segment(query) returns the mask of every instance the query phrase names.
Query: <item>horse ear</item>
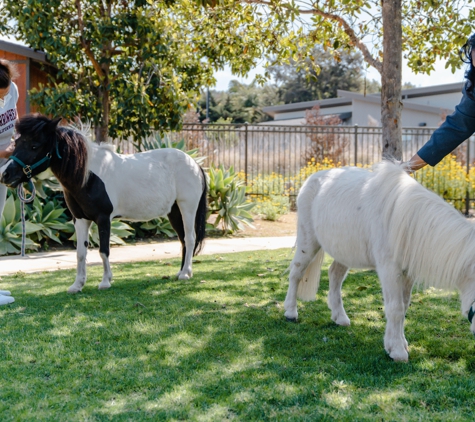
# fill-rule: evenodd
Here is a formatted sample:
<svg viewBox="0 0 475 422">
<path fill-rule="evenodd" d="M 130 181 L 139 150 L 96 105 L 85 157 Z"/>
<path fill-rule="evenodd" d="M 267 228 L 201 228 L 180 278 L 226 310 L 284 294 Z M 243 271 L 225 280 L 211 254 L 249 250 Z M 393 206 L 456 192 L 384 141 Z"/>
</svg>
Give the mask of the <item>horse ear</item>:
<svg viewBox="0 0 475 422">
<path fill-rule="evenodd" d="M 55 131 L 60 122 L 61 122 L 62 118 L 61 116 L 50 121 L 49 125 L 48 125 L 51 130 L 54 131 Z"/>
</svg>

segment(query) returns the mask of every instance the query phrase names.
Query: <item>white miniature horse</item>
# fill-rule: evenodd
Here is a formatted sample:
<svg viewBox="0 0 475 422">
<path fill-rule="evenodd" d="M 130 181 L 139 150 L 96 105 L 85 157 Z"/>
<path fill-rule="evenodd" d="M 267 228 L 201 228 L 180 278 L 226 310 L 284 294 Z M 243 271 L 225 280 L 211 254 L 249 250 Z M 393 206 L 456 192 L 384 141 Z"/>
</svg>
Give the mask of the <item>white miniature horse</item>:
<svg viewBox="0 0 475 422">
<path fill-rule="evenodd" d="M 51 120 L 41 114 L 22 117 L 15 127 L 19 136 L 11 159 L 0 169 L 1 175 L 0 181 L 10 187 L 14 187 L 50 167 L 53 173 L 62 185 L 66 202 L 74 218 L 77 238 L 77 275 L 74 284 L 67 289 L 70 294 L 81 291 L 86 281 L 86 259 L 89 229 L 93 221 L 98 225 L 100 244 L 99 251 L 103 262 L 104 274 L 98 289 L 106 289 L 111 286 L 112 276 L 109 261 L 111 219 L 117 216 L 127 220 L 144 221 L 161 216 L 167 215 L 182 244 L 182 264 L 177 278 L 186 280 L 192 276 L 192 256 L 199 251 L 205 234 L 207 187 L 205 175 L 199 165 L 185 153 L 176 149 L 159 149 L 131 155 L 116 154 L 109 145 L 100 145 L 90 142 L 84 135 L 73 129 L 57 126 L 61 119 Z"/>
<path fill-rule="evenodd" d="M 372 171 L 351 167 L 320 171 L 310 177 L 301 189 L 297 200 L 298 214 L 298 225 L 296 251 L 290 266 L 289 286 L 284 305 L 286 319 L 296 320 L 298 316 L 296 299 L 314 300 L 319 284 L 320 272 L 325 251 L 334 259 L 329 269 L 329 283 L 328 304 L 333 322 L 345 326 L 351 323 L 342 304 L 341 287 L 349 268 L 374 268 L 378 274 L 382 287 L 387 322 L 384 340 L 384 347 L 394 361 L 408 361 L 408 345 L 404 333 L 404 321 L 414 283 L 420 283 L 441 288 L 457 287 L 460 291 L 462 313 L 470 320 L 472 333 L 475 333 L 475 226 L 437 195 L 427 190 L 405 172 L 400 165 L 389 162 L 383 162 L 375 166 Z"/>
</svg>

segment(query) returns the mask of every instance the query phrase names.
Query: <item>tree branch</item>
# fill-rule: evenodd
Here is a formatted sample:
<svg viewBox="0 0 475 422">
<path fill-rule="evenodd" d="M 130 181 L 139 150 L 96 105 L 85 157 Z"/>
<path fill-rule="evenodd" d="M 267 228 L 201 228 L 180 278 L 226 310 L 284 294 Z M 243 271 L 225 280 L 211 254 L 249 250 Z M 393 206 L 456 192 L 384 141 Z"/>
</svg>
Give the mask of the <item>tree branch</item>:
<svg viewBox="0 0 475 422">
<path fill-rule="evenodd" d="M 88 58 L 90 59 L 93 66 L 100 78 L 104 78 L 105 75 L 99 63 L 94 56 L 94 54 L 90 48 L 89 43 L 85 40 L 84 33 L 84 26 L 81 7 L 80 0 L 76 0 L 75 2 L 77 10 L 78 16 L 78 23 L 80 34 L 80 41 L 83 48 Z"/>
<path fill-rule="evenodd" d="M 373 57 L 364 43 L 360 40 L 351 26 L 346 20 L 339 16 L 319 9 L 314 8 L 312 9 L 297 9 L 300 14 L 310 14 L 322 16 L 326 19 L 337 22 L 350 39 L 351 44 L 362 53 L 365 61 L 372 66 L 381 74 L 382 70 L 382 62 Z M 273 7 L 274 5 L 272 1 L 262 0 L 242 0 L 246 3 L 251 4 L 258 4 Z"/>
</svg>

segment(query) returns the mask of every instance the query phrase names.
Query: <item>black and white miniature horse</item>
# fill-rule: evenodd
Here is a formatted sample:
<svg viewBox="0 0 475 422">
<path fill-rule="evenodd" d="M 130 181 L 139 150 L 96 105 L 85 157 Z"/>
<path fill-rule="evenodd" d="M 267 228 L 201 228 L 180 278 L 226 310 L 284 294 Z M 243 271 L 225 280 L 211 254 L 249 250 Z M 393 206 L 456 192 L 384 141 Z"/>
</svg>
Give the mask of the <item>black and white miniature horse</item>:
<svg viewBox="0 0 475 422">
<path fill-rule="evenodd" d="M 74 284 L 68 289 L 68 293 L 78 293 L 86 283 L 86 258 L 90 225 L 94 221 L 98 226 L 100 241 L 100 253 L 105 271 L 98 289 L 106 289 L 111 286 L 112 276 L 109 261 L 111 220 L 115 217 L 137 221 L 144 221 L 167 215 L 182 244 L 182 262 L 178 279 L 189 279 L 192 275 L 192 256 L 200 250 L 205 233 L 207 206 L 207 186 L 205 174 L 198 164 L 184 152 L 176 149 L 159 149 L 131 155 L 121 155 L 114 152 L 110 145 L 99 145 L 90 141 L 81 133 L 71 128 L 58 126 L 61 119 L 52 120 L 42 115 L 28 115 L 17 121 L 16 130 L 19 135 L 12 157 L 0 170 L 0 181 L 10 187 L 15 187 L 50 167 L 63 188 L 66 202 L 73 216 L 77 238 L 77 275 Z"/>
</svg>

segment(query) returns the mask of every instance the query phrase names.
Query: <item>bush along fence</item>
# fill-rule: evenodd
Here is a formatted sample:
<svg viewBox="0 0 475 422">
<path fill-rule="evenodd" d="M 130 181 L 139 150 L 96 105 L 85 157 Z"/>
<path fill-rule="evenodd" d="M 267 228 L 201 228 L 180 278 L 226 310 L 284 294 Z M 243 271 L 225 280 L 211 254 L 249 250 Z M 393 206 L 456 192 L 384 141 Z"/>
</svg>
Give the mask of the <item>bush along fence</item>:
<svg viewBox="0 0 475 422">
<path fill-rule="evenodd" d="M 153 136 L 138 144 L 123 141 L 115 144 L 119 152 L 129 153 L 156 148 L 172 147 L 184 150 L 206 169 L 208 174 L 210 215 L 208 229 L 220 232 L 233 232 L 252 222 L 252 215 L 259 214 L 272 221 L 289 211 L 303 182 L 313 173 L 320 170 L 347 165 L 367 167 L 381 160 L 381 127 L 337 126 L 300 126 L 200 125 L 184 125 L 181 132 Z M 45 249 L 57 243 L 75 242 L 74 227 L 58 183 L 48 174 L 43 174 L 36 182 L 38 196 L 33 203 L 26 206 L 28 236 L 26 246 L 28 250 Z M 474 139 L 471 138 L 434 168 L 428 166 L 414 175 L 423 185 L 437 193 L 467 215 L 475 202 L 475 190 Z M 10 190 L 1 223 L 0 232 L 0 255 L 19 253 L 21 242 L 20 204 L 15 192 Z M 123 245 L 125 238 L 142 238 L 159 235 L 173 237 L 175 233 L 166 218 L 159 218 L 146 222 L 132 222 L 113 220 L 111 242 Z M 404 159 L 410 158 L 429 138 L 435 128 L 405 128 L 403 132 Z M 93 246 L 98 244 L 97 226 L 92 225 L 90 241 Z"/>
</svg>

